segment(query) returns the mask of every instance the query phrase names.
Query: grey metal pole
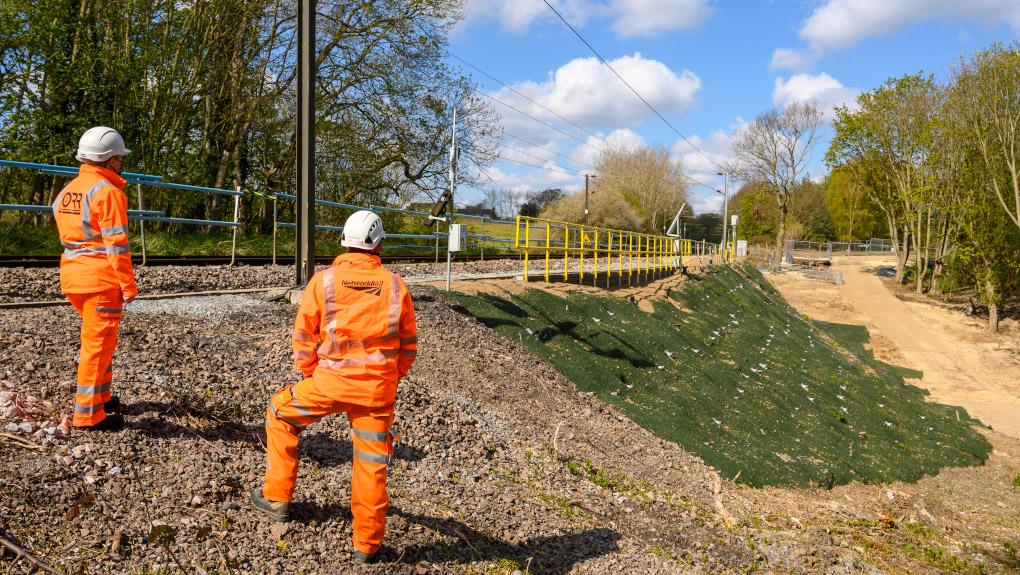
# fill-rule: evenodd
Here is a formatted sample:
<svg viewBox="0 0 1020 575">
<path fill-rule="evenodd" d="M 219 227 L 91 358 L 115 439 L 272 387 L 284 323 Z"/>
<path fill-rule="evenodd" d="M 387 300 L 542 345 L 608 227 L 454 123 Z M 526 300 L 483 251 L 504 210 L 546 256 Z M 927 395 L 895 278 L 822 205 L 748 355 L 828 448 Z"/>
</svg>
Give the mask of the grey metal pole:
<svg viewBox="0 0 1020 575">
<path fill-rule="evenodd" d="M 297 105 L 297 189 L 296 212 L 296 281 L 299 286 L 306 285 L 315 272 L 315 80 L 316 73 L 315 28 L 316 0 L 298 0 L 298 25 L 297 36 L 298 44 Z"/>
<path fill-rule="evenodd" d="M 725 255 L 725 251 L 727 243 L 728 211 L 728 173 L 722 173 L 724 178 L 724 196 L 723 209 L 724 207 L 723 216 L 723 232 L 721 245 L 724 252 L 723 258 Z"/>
<path fill-rule="evenodd" d="M 147 264 L 147 257 L 145 237 L 145 221 L 139 221 L 140 227 L 140 235 L 142 254 L 142 260 L 141 265 L 144 266 Z M 136 186 L 138 197 L 138 207 L 140 211 L 144 211 L 142 189 L 141 183 Z"/>
<path fill-rule="evenodd" d="M 232 245 L 230 266 L 235 265 L 236 259 L 237 236 L 239 231 L 239 226 L 233 226 L 232 239 Z M 239 209 L 241 196 L 234 196 L 234 223 L 239 224 Z M 236 191 L 240 192 L 241 188 L 237 185 Z"/>
<path fill-rule="evenodd" d="M 453 108 L 452 120 L 450 161 L 449 179 L 450 177 L 450 197 L 447 207 L 447 240 L 448 244 L 447 249 L 447 267 L 446 290 L 451 292 L 452 272 L 452 253 L 449 249 L 450 233 L 451 226 L 454 222 L 455 205 L 454 201 L 456 184 L 457 164 L 456 123 L 457 109 L 455 104 Z"/>
<path fill-rule="evenodd" d="M 277 246 L 277 233 L 278 229 L 277 208 L 278 202 L 274 195 L 273 200 L 273 217 L 272 240 L 272 265 L 276 266 Z"/>
</svg>

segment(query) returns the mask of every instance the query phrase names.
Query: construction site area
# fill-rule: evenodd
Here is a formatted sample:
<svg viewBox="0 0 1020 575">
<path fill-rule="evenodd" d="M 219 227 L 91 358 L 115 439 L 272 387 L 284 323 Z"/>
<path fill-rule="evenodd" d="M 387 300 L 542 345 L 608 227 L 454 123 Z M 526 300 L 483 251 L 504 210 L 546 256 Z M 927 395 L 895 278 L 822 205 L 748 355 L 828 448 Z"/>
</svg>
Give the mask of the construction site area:
<svg viewBox="0 0 1020 575">
<path fill-rule="evenodd" d="M 1010 575 L 1020 569 L 1020 2 L 726 2 L 719 0 L 365 0 L 153 0 L 101 5 L 94 0 L 5 0 L 0 7 L 0 574 L 21 575 L 428 575 Z"/>
<path fill-rule="evenodd" d="M 384 557 L 361 573 L 1011 573 L 1018 568 L 1020 488 L 1020 365 L 1015 322 L 993 337 L 952 310 L 901 299 L 873 273 L 884 256 L 835 258 L 846 282 L 838 285 L 790 274 L 764 275 L 751 263 L 724 265 L 694 256 L 640 278 L 617 260 L 610 284 L 581 279 L 577 252 L 545 282 L 543 266 L 525 283 L 523 259 L 457 263 L 449 293 L 434 263 L 387 264 L 410 283 L 418 320 L 418 360 L 399 388 L 395 423 L 401 434 L 390 469 L 390 509 Z M 9 572 L 114 573 L 335 573 L 351 563 L 349 488 L 351 451 L 348 426 L 340 417 L 326 418 L 301 434 L 299 487 L 289 521 L 272 523 L 248 506 L 247 493 L 262 479 L 265 401 L 274 390 L 295 381 L 289 339 L 295 306 L 273 293 L 292 267 L 148 266 L 137 271 L 144 298 L 127 306 L 113 370 L 128 426 L 120 433 L 90 434 L 69 427 L 78 333 L 72 307 L 33 304 L 58 299 L 55 268 L 0 267 L 4 307 L 0 312 L 0 415 L 3 419 L 0 526 L 11 539 L 3 560 Z M 204 295 L 160 298 L 189 291 Z"/>
</svg>

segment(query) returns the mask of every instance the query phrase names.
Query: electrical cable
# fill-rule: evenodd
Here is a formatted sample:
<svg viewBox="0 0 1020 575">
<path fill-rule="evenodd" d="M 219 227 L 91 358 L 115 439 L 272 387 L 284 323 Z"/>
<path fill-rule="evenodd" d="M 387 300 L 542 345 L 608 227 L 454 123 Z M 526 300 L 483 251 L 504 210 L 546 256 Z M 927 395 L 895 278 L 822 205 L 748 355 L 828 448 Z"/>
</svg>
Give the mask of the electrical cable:
<svg viewBox="0 0 1020 575">
<path fill-rule="evenodd" d="M 616 148 L 607 139 L 592 132 L 567 119 L 526 95 L 514 89 L 504 82 L 477 66 L 454 54 L 448 50 L 443 49 L 447 54 L 456 59 L 506 88 L 512 92 L 524 98 L 560 119 L 577 128 L 606 144 L 610 148 Z M 529 114 L 520 109 L 476 88 L 470 87 L 472 91 L 478 94 L 502 105 L 546 127 L 554 130 L 590 148 L 599 152 L 603 152 L 607 150 L 601 150 L 592 145 L 587 141 L 581 139 L 563 130 Z M 707 184 L 693 177 L 681 173 L 681 177 L 688 183 L 698 185 L 714 192 L 720 191 L 715 187 Z M 723 168 L 708 156 L 679 132 L 675 127 L 670 126 L 681 138 L 715 165 L 721 169 Z M 586 167 L 593 170 L 597 169 L 593 166 L 576 160 L 564 154 L 556 152 L 551 152 L 564 157 L 572 162 Z M 527 144 L 541 148 L 543 147 L 511 133 L 505 132 L 504 133 Z M 511 149 L 541 160 L 545 160 L 534 155 L 512 147 L 506 146 Z M 596 55 L 619 77 L 615 70 L 596 52 Z M 679 183 L 663 178 L 667 183 L 678 186 Z M 651 108 L 651 106 L 635 91 L 635 94 L 647 105 Z M 653 108 L 651 109 L 665 121 L 665 119 Z M 558 170 L 551 170 L 560 173 L 569 173 L 569 172 Z M 514 162 L 524 165 L 534 166 L 523 162 Z M 628 84 L 626 85 L 634 92 L 634 89 Z M 590 49 L 595 52 L 593 48 L 589 45 Z M 620 79 L 626 84 L 626 82 L 621 78 Z M 548 169 L 540 167 L 538 169 Z M 573 31 L 577 34 L 576 30 Z"/>
<path fill-rule="evenodd" d="M 565 171 L 564 170 L 540 166 L 502 156 L 497 156 L 502 160 L 511 162 L 555 173 L 560 173 L 572 176 L 580 175 L 578 173 Z"/>
<path fill-rule="evenodd" d="M 658 117 L 674 132 L 689 145 L 722 171 L 727 171 L 723 167 L 714 160 L 692 142 L 670 122 L 655 108 L 612 67 L 609 63 L 560 13 L 548 0 L 542 0 L 553 12 L 589 49 L 606 67 Z"/>
</svg>

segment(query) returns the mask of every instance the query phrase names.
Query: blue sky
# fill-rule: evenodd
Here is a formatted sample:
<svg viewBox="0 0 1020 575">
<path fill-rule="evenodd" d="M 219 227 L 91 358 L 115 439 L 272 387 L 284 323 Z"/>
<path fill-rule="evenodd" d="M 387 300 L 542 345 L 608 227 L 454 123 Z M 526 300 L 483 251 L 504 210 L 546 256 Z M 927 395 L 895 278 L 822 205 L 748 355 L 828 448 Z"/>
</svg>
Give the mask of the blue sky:
<svg viewBox="0 0 1020 575">
<path fill-rule="evenodd" d="M 730 161 L 729 141 L 743 122 L 768 109 L 796 101 L 814 101 L 829 110 L 835 105 L 852 102 L 858 92 L 875 88 L 891 77 L 924 70 L 946 79 L 956 58 L 998 41 L 1012 41 L 1020 29 L 1020 0 L 778 0 L 772 1 L 674 0 L 549 0 L 594 47 L 685 136 L 717 162 Z M 547 187 L 578 189 L 604 141 L 591 136 L 590 131 L 619 148 L 640 143 L 667 148 L 684 163 L 687 174 L 713 187 L 723 188 L 715 165 L 686 144 L 601 64 L 541 0 L 465 0 L 465 18 L 451 33 L 449 51 L 540 103 L 540 107 L 455 60 L 483 91 L 577 137 L 573 139 L 489 100 L 502 119 L 505 132 L 503 157 L 545 167 L 537 170 L 505 159 L 486 169 L 493 188 L 540 189 Z M 696 184 L 688 192 L 698 212 L 718 209 L 722 197 Z M 815 150 L 810 173 L 818 177 L 826 171 L 821 159 L 828 141 L 824 137 Z M 458 202 L 480 199 L 481 190 L 460 188 Z M 579 125 L 586 132 L 562 120 L 559 115 Z"/>
</svg>

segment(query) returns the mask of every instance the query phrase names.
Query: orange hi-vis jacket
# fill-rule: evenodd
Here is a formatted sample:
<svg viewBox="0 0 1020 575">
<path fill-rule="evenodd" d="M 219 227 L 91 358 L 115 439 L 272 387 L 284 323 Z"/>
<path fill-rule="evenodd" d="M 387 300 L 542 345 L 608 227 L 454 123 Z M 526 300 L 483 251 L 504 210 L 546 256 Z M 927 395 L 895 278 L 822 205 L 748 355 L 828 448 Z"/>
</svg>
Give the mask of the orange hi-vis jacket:
<svg viewBox="0 0 1020 575">
<path fill-rule="evenodd" d="M 351 404 L 372 407 L 391 406 L 396 400 L 397 381 L 406 375 L 415 359 L 417 347 L 415 315 L 412 298 L 403 280 L 383 267 L 379 256 L 363 253 L 347 253 L 337 257 L 330 268 L 316 274 L 307 286 L 296 317 L 292 340 L 295 367 L 305 376 L 313 378 L 322 393 Z"/>
<path fill-rule="evenodd" d="M 137 292 L 130 255 L 128 235 L 127 198 L 123 190 L 126 183 L 117 173 L 102 167 L 82 164 L 78 175 L 57 195 L 52 207 L 61 243 L 65 247 L 61 260 L 60 280 L 62 291 L 69 294 L 94 293 L 116 289 L 125 297 L 133 297 Z"/>
</svg>

